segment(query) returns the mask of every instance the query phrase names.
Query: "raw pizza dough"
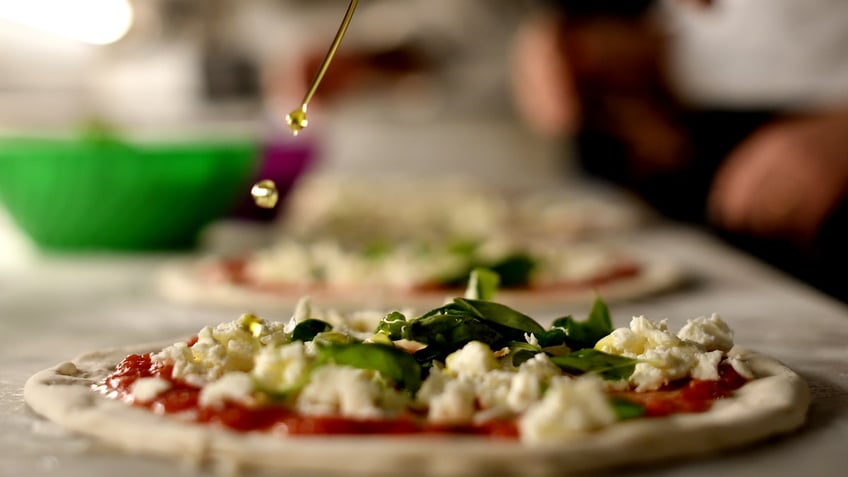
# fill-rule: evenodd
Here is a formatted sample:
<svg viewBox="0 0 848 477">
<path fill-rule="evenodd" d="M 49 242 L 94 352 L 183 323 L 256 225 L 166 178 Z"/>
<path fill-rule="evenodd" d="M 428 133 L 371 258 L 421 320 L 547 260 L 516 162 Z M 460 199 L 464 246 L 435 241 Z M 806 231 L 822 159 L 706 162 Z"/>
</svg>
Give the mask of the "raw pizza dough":
<svg viewBox="0 0 848 477">
<path fill-rule="evenodd" d="M 209 277 L 204 271 L 204 263 L 175 263 L 160 270 L 156 285 L 162 295 L 176 302 L 199 305 L 216 305 L 239 308 L 250 307 L 292 307 L 303 295 L 309 295 L 314 301 L 328 304 L 338 308 L 385 308 L 400 306 L 422 308 L 438 306 L 446 300 L 463 294 L 464 290 L 400 290 L 395 288 L 363 287 L 349 288 L 321 286 L 291 286 L 289 290 L 269 291 Z M 514 307 L 533 305 L 591 303 L 597 295 L 610 302 L 641 298 L 674 289 L 686 283 L 686 276 L 680 268 L 669 262 L 650 260 L 640 264 L 640 272 L 633 276 L 618 278 L 598 286 L 565 289 L 553 287 L 536 289 L 500 289 L 497 294 L 498 302 Z"/>
<path fill-rule="evenodd" d="M 24 399 L 34 411 L 66 428 L 94 437 L 124 451 L 189 460 L 200 465 L 221 466 L 228 469 L 252 469 L 286 473 L 338 472 L 347 475 L 397 475 L 415 470 L 416 474 L 440 476 L 477 475 L 559 475 L 620 467 L 675 458 L 696 456 L 743 445 L 777 434 L 793 431 L 804 423 L 810 398 L 807 385 L 797 374 L 771 358 L 739 348 L 731 350 L 730 355 L 744 359 L 758 378 L 746 384 L 729 398 L 717 401 L 708 412 L 696 414 L 680 414 L 662 418 L 640 419 L 618 423 L 600 431 L 577 436 L 573 441 L 531 446 L 519 442 L 484 438 L 441 436 L 377 436 L 303 437 L 291 438 L 259 432 L 237 433 L 216 426 L 182 422 L 173 416 L 163 416 L 104 397 L 91 389 L 91 385 L 108 375 L 125 356 L 160 350 L 174 341 L 164 343 L 93 352 L 38 373 L 28 380 L 24 389 Z"/>
</svg>

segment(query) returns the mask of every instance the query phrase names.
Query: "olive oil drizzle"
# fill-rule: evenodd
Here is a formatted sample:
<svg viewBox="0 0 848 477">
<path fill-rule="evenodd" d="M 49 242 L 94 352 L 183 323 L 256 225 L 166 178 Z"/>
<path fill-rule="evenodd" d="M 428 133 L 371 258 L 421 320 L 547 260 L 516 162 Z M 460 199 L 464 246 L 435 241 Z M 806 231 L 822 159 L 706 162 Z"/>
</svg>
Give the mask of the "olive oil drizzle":
<svg viewBox="0 0 848 477">
<path fill-rule="evenodd" d="M 315 93 L 331 63 L 340 44 L 349 26 L 359 0 L 351 0 L 337 32 L 324 59 L 314 77 L 301 103 L 300 107 L 294 110 L 286 116 L 286 122 L 295 137 L 300 131 L 308 126 L 308 120 L 307 115 L 308 105 Z M 251 190 L 251 196 L 258 207 L 271 209 L 275 207 L 278 201 L 279 195 L 275 182 L 266 179 L 254 184 Z"/>
<path fill-rule="evenodd" d="M 309 101 L 310 102 L 321 82 L 349 26 L 355 10 L 358 4 L 358 0 L 351 0 L 344 17 L 334 39 L 330 46 L 328 51 L 313 79 L 310 86 L 303 99 L 299 108 L 294 110 L 286 116 L 286 121 L 293 135 L 297 135 L 300 131 L 308 126 L 307 110 Z"/>
</svg>

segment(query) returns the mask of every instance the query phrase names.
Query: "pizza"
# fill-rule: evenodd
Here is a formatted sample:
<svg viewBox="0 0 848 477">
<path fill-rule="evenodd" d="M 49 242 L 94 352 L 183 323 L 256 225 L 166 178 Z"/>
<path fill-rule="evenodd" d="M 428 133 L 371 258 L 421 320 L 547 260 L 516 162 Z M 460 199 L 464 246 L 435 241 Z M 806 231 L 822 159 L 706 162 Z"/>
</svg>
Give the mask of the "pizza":
<svg viewBox="0 0 848 477">
<path fill-rule="evenodd" d="M 515 306 L 533 303 L 590 303 L 597 292 L 611 301 L 646 296 L 671 289 L 684 283 L 685 277 L 681 269 L 672 262 L 644 257 L 622 247 L 606 243 L 573 243 L 546 241 L 513 241 L 505 239 L 473 240 L 426 240 L 377 241 L 361 246 L 344 243 L 334 238 L 304 239 L 289 238 L 276 241 L 273 246 L 239 254 L 207 257 L 197 262 L 171 264 L 161 271 L 157 285 L 163 295 L 184 303 L 232 305 L 238 307 L 269 305 L 293 306 L 301 296 L 308 294 L 318 302 L 350 307 L 379 307 L 413 305 L 424 307 L 441 303 L 445 298 L 463 293 L 470 271 L 481 268 L 495 271 L 500 277 L 500 301 Z"/>
<path fill-rule="evenodd" d="M 484 272 L 464 296 L 419 315 L 410 310 L 341 312 L 317 308 L 304 298 L 288 322 L 266 321 L 253 314 L 199 330 L 194 336 L 162 343 L 94 352 L 36 374 L 25 383 L 24 398 L 34 411 L 64 426 L 130 452 L 173 457 L 234 470 L 255 469 L 282 472 L 343 472 L 349 475 L 395 475 L 401 471 L 432 475 L 541 475 L 591 471 L 704 454 L 744 445 L 798 428 L 805 420 L 810 393 L 803 379 L 777 361 L 734 345 L 732 329 L 716 314 L 694 318 L 674 334 L 663 321 L 637 316 L 625 327 L 614 329 L 606 306 L 598 299 L 584 321 L 565 315 L 546 327 L 527 315 L 491 299 L 491 279 Z"/>
<path fill-rule="evenodd" d="M 597 291 L 610 300 L 645 296 L 681 284 L 683 277 L 679 269 L 667 261 L 646 258 L 598 236 L 631 228 L 645 217 L 634 208 L 571 189 L 509 192 L 466 180 L 413 178 L 401 176 L 359 178 L 318 174 L 304 178 L 288 199 L 270 244 L 226 254 L 209 252 L 199 260 L 172 264 L 160 272 L 156 285 L 164 296 L 184 303 L 232 305 L 239 308 L 263 305 L 292 306 L 306 293 L 321 303 L 359 307 L 379 307 L 412 304 L 427 308 L 461 292 L 470 271 L 480 267 L 494 270 L 501 275 L 502 302 L 518 306 L 528 302 L 590 302 Z"/>
<path fill-rule="evenodd" d="M 285 200 L 284 212 L 278 225 L 281 235 L 316 237 L 335 237 L 347 242 L 372 242 L 377 238 L 388 240 L 459 238 L 477 240 L 498 236 L 513 238 L 538 237 L 557 237 L 561 239 L 584 239 L 617 233 L 635 228 L 650 221 L 650 213 L 632 200 L 606 190 L 602 191 L 576 185 L 548 186 L 536 189 L 497 187 L 472 180 L 442 175 L 434 177 L 384 174 L 364 177 L 316 172 L 301 179 Z"/>
</svg>

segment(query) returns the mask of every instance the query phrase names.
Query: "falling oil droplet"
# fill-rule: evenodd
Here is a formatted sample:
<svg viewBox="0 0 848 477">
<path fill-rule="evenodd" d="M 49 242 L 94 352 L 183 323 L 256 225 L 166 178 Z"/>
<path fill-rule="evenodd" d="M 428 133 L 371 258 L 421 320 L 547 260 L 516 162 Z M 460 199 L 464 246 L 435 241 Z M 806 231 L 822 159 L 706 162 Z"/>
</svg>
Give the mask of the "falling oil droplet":
<svg viewBox="0 0 848 477">
<path fill-rule="evenodd" d="M 270 180 L 263 180 L 253 185 L 251 189 L 251 195 L 256 205 L 262 208 L 271 209 L 275 207 L 279 198 L 278 190 L 274 182 Z"/>
<path fill-rule="evenodd" d="M 286 117 L 286 122 L 294 136 L 298 136 L 299 132 L 308 126 L 308 120 L 306 112 L 306 106 L 304 106 L 291 112 Z"/>
</svg>

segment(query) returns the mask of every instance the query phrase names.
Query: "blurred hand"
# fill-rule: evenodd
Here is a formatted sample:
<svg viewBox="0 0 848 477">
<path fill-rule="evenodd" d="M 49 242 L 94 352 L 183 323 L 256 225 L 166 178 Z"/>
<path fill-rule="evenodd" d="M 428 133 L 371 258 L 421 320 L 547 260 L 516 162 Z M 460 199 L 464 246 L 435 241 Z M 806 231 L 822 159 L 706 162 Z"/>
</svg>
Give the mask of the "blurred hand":
<svg viewBox="0 0 848 477">
<path fill-rule="evenodd" d="M 679 167 L 688 155 L 688 138 L 677 118 L 678 106 L 666 84 L 663 61 L 666 40 L 659 27 L 648 19 L 607 17 L 576 18 L 544 16 L 528 20 L 519 31 L 514 44 L 512 71 L 514 97 L 518 111 L 536 132 L 549 137 L 573 136 L 580 128 L 604 133 L 622 144 L 633 173 L 638 176 L 647 176 Z"/>
<path fill-rule="evenodd" d="M 558 18 L 551 16 L 539 17 L 529 20 L 520 28 L 515 39 L 512 60 L 512 87 L 517 109 L 524 119 L 534 130 L 548 137 L 556 137 L 574 133 L 578 126 L 579 106 L 572 73 L 560 43 L 562 25 Z"/>
<path fill-rule="evenodd" d="M 789 240 L 802 244 L 812 242 L 828 215 L 848 194 L 848 112 L 843 112 L 783 121 L 766 127 L 755 133 L 730 154 L 714 179 L 709 199 L 710 217 L 721 227 L 732 232 Z"/>
</svg>

